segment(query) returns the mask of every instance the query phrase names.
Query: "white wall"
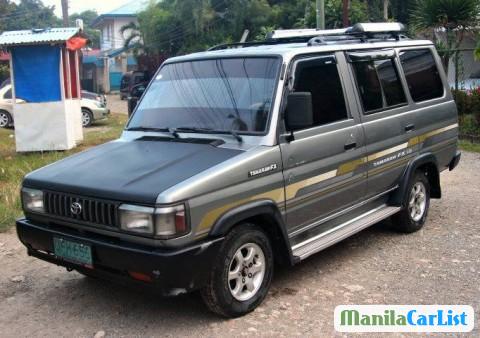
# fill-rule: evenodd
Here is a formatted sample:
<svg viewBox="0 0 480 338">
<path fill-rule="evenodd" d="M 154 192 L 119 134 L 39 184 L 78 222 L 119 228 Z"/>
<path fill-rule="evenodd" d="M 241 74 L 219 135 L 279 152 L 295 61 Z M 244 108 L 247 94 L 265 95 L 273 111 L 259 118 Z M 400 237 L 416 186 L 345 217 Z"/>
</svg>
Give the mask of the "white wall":
<svg viewBox="0 0 480 338">
<path fill-rule="evenodd" d="M 125 37 L 129 37 L 129 31 L 126 31 L 124 35 L 121 32 L 121 28 L 125 25 L 131 22 L 137 23 L 138 22 L 136 18 L 112 18 L 114 19 L 105 20 L 100 28 L 101 32 L 101 50 L 106 50 L 122 48 L 124 45 Z"/>
</svg>

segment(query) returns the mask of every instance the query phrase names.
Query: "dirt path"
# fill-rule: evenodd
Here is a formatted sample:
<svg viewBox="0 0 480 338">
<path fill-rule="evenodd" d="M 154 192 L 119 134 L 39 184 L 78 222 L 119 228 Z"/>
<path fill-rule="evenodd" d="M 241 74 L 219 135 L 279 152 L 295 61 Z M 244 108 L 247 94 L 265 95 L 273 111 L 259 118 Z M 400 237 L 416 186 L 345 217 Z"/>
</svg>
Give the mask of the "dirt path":
<svg viewBox="0 0 480 338">
<path fill-rule="evenodd" d="M 0 337 L 36 336 L 81 336 L 92 337 L 101 330 L 108 336 L 199 336 L 203 337 L 256 335 L 273 336 L 330 336 L 335 334 L 333 327 L 333 310 L 337 304 L 471 304 L 476 312 L 476 327 L 471 336 L 479 336 L 480 290 L 480 155 L 467 153 L 463 157 L 458 170 L 442 174 L 444 199 L 433 201 L 428 222 L 424 230 L 412 235 L 402 235 L 385 230 L 385 224 L 379 224 L 307 260 L 294 268 L 277 271 L 270 294 L 264 304 L 253 313 L 235 320 L 222 320 L 208 313 L 196 294 L 169 299 L 162 299 L 149 294 L 85 278 L 78 274 L 28 257 L 13 232 L 0 235 Z"/>
</svg>

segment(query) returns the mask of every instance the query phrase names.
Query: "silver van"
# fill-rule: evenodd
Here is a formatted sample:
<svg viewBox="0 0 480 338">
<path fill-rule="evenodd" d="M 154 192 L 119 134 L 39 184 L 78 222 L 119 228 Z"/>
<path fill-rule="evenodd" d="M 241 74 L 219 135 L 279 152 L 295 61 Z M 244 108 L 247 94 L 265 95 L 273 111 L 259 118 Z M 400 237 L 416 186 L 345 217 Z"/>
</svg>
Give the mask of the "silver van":
<svg viewBox="0 0 480 338">
<path fill-rule="evenodd" d="M 239 316 L 254 310 L 266 297 L 276 265 L 292 265 L 388 217 L 399 232 L 415 232 L 425 224 L 431 198 L 441 198 L 440 172 L 454 169 L 459 161 L 457 111 L 438 55 L 432 42 L 407 39 L 402 24 L 380 24 L 359 24 L 346 30 L 324 31 L 275 31 L 267 41 L 216 46 L 209 51 L 169 59 L 162 65 L 146 90 L 120 139 L 88 150 L 28 174 L 23 181 L 22 198 L 25 217 L 17 221 L 18 235 L 30 255 L 87 275 L 150 286 L 170 296 L 199 289 L 209 309 L 225 317 Z"/>
</svg>

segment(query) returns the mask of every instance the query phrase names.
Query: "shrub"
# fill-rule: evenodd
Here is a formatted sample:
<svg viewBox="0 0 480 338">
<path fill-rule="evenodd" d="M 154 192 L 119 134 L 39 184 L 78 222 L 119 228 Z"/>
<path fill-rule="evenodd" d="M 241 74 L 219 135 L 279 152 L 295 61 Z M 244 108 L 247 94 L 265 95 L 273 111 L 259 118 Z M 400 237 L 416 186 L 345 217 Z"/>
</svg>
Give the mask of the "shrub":
<svg viewBox="0 0 480 338">
<path fill-rule="evenodd" d="M 456 102 L 459 116 L 468 115 L 472 115 L 476 119 L 478 124 L 480 124 L 480 87 L 465 91 L 460 90 L 456 92 L 454 90 L 452 91 L 454 95 Z"/>
<path fill-rule="evenodd" d="M 463 135 L 476 136 L 480 136 L 480 126 L 477 120 L 472 114 L 467 114 L 469 115 L 463 115 L 459 116 L 460 134 Z"/>
</svg>

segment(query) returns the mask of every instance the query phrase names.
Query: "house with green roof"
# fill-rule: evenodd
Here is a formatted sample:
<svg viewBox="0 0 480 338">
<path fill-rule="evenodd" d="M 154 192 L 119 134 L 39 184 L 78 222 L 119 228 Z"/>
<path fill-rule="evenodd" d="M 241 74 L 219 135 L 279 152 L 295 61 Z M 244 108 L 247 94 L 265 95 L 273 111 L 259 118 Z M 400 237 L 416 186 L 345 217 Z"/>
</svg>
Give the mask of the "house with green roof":
<svg viewBox="0 0 480 338">
<path fill-rule="evenodd" d="M 132 22 L 138 23 L 137 14 L 148 6 L 150 0 L 134 0 L 110 12 L 102 14 L 92 23 L 93 27 L 100 30 L 100 51 L 95 62 L 97 87 L 105 92 L 119 91 L 122 74 L 128 71 L 136 69 L 136 62 L 132 56 L 130 51 L 124 46 L 125 41 L 125 37 L 128 37 L 128 31 L 122 33 L 120 28 Z"/>
</svg>

